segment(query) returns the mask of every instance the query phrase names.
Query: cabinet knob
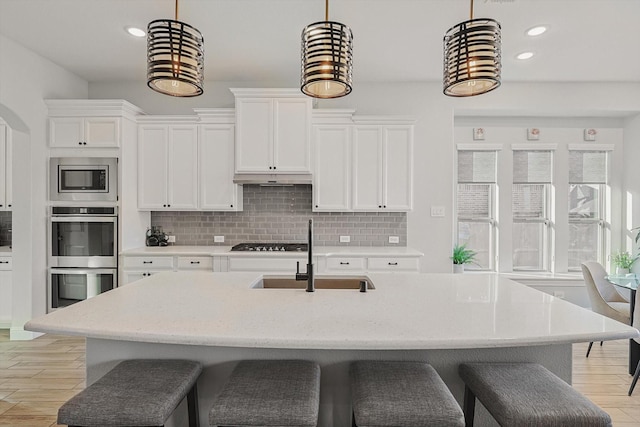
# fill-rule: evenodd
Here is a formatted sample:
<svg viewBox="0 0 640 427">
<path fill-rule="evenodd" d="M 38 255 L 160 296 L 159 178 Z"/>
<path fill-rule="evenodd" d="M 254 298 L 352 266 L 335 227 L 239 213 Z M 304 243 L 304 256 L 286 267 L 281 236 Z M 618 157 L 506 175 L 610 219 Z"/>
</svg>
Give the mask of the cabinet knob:
<svg viewBox="0 0 640 427">
<path fill-rule="evenodd" d="M 77 143 L 80 145 L 82 145 L 82 142 Z"/>
<path fill-rule="evenodd" d="M 382 206 L 380 205 L 377 207 L 382 208 Z"/>
<path fill-rule="evenodd" d="M 233 204 L 231 204 L 230 207 L 233 208 Z"/>
<path fill-rule="evenodd" d="M 386 208 L 386 205 L 384 205 L 383 208 Z"/>
<path fill-rule="evenodd" d="M 318 208 L 318 205 L 315 205 L 316 208 Z"/>
<path fill-rule="evenodd" d="M 276 168 L 274 165 L 273 169 L 275 170 Z"/>
</svg>

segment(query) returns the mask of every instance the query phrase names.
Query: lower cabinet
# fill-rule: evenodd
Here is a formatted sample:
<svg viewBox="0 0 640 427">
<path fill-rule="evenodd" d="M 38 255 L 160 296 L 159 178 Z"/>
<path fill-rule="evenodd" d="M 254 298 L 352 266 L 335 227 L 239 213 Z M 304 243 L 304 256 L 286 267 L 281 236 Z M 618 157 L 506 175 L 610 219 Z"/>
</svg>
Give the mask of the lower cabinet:
<svg viewBox="0 0 640 427">
<path fill-rule="evenodd" d="M 296 273 L 297 263 L 300 265 L 300 272 L 306 272 L 306 265 L 308 261 L 306 257 L 302 256 L 298 257 L 270 257 L 266 254 L 264 257 L 260 256 L 247 258 L 237 257 L 229 257 L 228 262 L 228 272 L 259 272 L 282 273 Z"/>
<path fill-rule="evenodd" d="M 12 308 L 12 256 L 0 256 L 0 329 L 11 328 Z"/>
<path fill-rule="evenodd" d="M 183 271 L 187 270 L 214 271 L 214 257 L 210 256 L 182 256 L 169 255 L 165 256 L 123 256 L 123 273 L 122 271 L 123 284 L 127 284 L 133 282 L 163 271 Z"/>
<path fill-rule="evenodd" d="M 353 256 L 349 257 L 334 256 L 330 256 L 325 258 L 320 258 L 316 271 L 317 273 L 338 274 L 342 273 L 346 274 L 350 274 L 372 272 L 419 272 L 419 257 L 357 257 Z"/>
</svg>

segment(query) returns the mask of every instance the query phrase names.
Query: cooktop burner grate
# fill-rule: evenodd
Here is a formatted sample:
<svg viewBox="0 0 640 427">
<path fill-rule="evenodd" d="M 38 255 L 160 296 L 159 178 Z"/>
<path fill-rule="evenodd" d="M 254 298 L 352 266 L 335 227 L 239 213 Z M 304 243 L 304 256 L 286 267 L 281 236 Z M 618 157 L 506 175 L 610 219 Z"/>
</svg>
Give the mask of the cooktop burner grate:
<svg viewBox="0 0 640 427">
<path fill-rule="evenodd" d="M 268 252 L 307 252 L 308 248 L 308 244 L 304 243 L 241 243 L 232 247 L 231 251 L 245 251 Z"/>
</svg>

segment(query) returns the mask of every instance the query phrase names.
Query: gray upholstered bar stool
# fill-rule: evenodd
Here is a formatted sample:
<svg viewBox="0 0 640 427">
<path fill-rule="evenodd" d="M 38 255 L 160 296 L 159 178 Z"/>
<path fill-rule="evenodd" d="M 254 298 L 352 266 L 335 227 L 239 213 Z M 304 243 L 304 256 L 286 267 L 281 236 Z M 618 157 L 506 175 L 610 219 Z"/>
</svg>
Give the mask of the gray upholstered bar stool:
<svg viewBox="0 0 640 427">
<path fill-rule="evenodd" d="M 210 426 L 316 426 L 318 421 L 320 386 L 320 366 L 315 362 L 299 360 L 245 360 L 238 363 L 220 394 L 216 397 L 209 414 Z"/>
<path fill-rule="evenodd" d="M 476 397 L 501 426 L 571 427 L 608 427 L 613 425 L 609 415 L 561 379 L 539 364 L 529 363 L 471 363 L 459 365 L 459 373 L 465 384 L 464 409 L 467 427 L 472 427 L 473 423 Z"/>
<path fill-rule="evenodd" d="M 185 360 L 137 359 L 122 361 L 109 372 L 65 403 L 58 411 L 58 424 L 73 426 L 99 426 L 103 427 L 118 426 L 162 426 L 186 396 L 190 427 L 199 427 L 196 381 L 202 370 L 201 363 Z"/>
<path fill-rule="evenodd" d="M 412 362 L 377 361 L 358 361 L 352 363 L 350 367 L 351 388 L 353 411 L 353 425 L 363 427 L 373 426 L 380 427 L 393 426 L 414 427 L 460 427 L 465 426 L 463 412 L 459 405 L 433 367 L 426 363 Z"/>
</svg>

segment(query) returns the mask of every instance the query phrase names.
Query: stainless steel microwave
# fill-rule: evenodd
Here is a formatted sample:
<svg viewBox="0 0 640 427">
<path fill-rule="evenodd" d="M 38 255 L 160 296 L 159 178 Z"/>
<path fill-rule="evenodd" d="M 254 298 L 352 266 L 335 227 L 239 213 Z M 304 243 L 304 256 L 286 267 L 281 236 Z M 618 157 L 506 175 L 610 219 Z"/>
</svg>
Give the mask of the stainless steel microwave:
<svg viewBox="0 0 640 427">
<path fill-rule="evenodd" d="M 50 201 L 117 201 L 117 167 L 118 163 L 117 158 L 71 158 L 51 157 L 50 162 Z"/>
</svg>

